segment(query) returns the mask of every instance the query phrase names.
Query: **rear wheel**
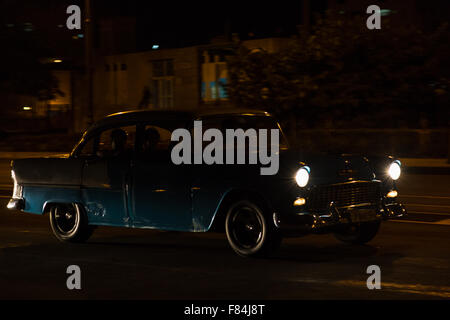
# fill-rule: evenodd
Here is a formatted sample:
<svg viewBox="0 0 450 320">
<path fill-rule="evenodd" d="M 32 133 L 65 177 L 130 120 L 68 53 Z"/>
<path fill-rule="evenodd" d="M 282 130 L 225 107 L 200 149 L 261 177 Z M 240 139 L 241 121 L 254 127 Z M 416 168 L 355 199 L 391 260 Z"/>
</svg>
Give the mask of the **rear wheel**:
<svg viewBox="0 0 450 320">
<path fill-rule="evenodd" d="M 262 207 L 251 201 L 247 200 L 241 200 L 234 203 L 229 209 L 226 217 L 225 224 L 226 234 L 231 247 L 238 254 L 245 257 L 267 256 L 275 252 L 281 244 L 282 238 L 280 234 L 276 229 L 271 219 L 267 219 Z"/>
<path fill-rule="evenodd" d="M 86 215 L 82 209 L 78 204 L 59 204 L 51 207 L 50 212 L 50 224 L 53 232 L 57 239 L 64 242 L 85 242 L 93 234 L 94 227 L 88 225 L 88 220 Z"/>
<path fill-rule="evenodd" d="M 346 243 L 357 244 L 363 244 L 368 242 L 372 240 L 376 236 L 378 232 L 380 227 L 381 221 L 369 221 L 371 222 L 366 222 L 358 224 L 348 226 L 343 230 L 337 233 L 335 233 L 335 237 L 339 240 Z"/>
</svg>

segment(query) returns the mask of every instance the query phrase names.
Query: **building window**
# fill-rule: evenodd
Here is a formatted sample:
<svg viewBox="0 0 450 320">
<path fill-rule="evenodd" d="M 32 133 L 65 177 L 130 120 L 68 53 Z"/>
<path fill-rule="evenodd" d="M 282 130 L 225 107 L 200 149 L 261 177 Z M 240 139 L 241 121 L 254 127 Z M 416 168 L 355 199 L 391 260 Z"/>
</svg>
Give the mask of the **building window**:
<svg viewBox="0 0 450 320">
<path fill-rule="evenodd" d="M 202 65 L 202 83 L 201 92 L 202 100 L 206 103 L 222 101 L 228 100 L 228 96 L 226 88 L 228 75 L 227 68 L 224 55 L 215 55 L 211 60 L 209 56 L 205 55 Z"/>
<path fill-rule="evenodd" d="M 168 109 L 173 108 L 174 104 L 174 73 L 173 60 L 158 60 L 152 62 L 152 101 L 155 108 Z"/>
<path fill-rule="evenodd" d="M 126 71 L 127 69 L 127 65 L 125 64 L 121 64 L 121 69 L 122 71 Z"/>
<path fill-rule="evenodd" d="M 172 76 L 174 75 L 173 60 L 158 60 L 152 62 L 153 72 L 153 77 L 157 77 Z"/>
</svg>

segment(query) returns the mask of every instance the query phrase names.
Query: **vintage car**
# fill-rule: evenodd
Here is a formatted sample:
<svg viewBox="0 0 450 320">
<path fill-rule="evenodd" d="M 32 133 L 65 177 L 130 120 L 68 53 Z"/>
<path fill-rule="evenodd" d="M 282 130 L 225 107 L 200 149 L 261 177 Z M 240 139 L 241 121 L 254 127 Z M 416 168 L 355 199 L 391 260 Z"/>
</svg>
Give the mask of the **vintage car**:
<svg viewBox="0 0 450 320">
<path fill-rule="evenodd" d="M 35 214 L 48 214 L 51 227 L 57 239 L 70 242 L 84 242 L 90 237 L 96 226 L 111 226 L 193 232 L 224 232 L 233 250 L 241 256 L 258 256 L 270 254 L 280 246 L 283 237 L 292 237 L 315 233 L 334 233 L 339 240 L 354 244 L 366 243 L 376 236 L 382 220 L 401 217 L 407 213 L 404 206 L 397 201 L 396 181 L 401 175 L 401 161 L 388 156 L 373 158 L 350 154 L 328 155 L 309 155 L 290 147 L 277 121 L 265 111 L 229 109 L 224 111 L 132 111 L 113 114 L 92 125 L 86 132 L 70 154 L 52 157 L 16 160 L 12 162 L 12 175 L 14 191 L 7 208 Z M 261 164 L 173 164 L 171 151 L 174 146 L 171 136 L 176 129 L 183 128 L 192 131 L 195 120 L 202 122 L 204 128 L 216 128 L 220 130 L 231 128 L 279 129 L 279 171 L 272 175 L 260 175 Z"/>
</svg>

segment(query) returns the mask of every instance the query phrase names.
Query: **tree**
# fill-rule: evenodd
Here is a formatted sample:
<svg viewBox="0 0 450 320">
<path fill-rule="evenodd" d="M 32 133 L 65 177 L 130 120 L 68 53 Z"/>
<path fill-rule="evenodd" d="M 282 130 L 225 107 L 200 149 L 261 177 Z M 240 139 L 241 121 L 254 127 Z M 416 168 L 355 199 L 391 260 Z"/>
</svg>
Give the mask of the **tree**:
<svg viewBox="0 0 450 320">
<path fill-rule="evenodd" d="M 449 96 L 448 78 L 449 70 L 449 25 L 444 25 L 432 34 L 426 34 L 416 29 L 399 26 L 391 27 L 388 17 L 383 17 L 383 25 L 381 30 L 367 30 L 365 16 L 350 16 L 329 12 L 319 20 L 310 33 L 302 32 L 293 38 L 288 49 L 273 53 L 261 51 L 255 52 L 242 47 L 228 62 L 230 78 L 228 89 L 229 96 L 235 103 L 244 106 L 265 108 L 282 118 L 300 117 L 308 120 L 306 124 L 319 126 L 323 124 L 325 117 L 338 127 L 353 126 L 416 126 L 422 110 L 431 110 L 430 114 L 435 115 L 431 122 L 442 127 L 447 109 L 445 104 Z"/>
</svg>

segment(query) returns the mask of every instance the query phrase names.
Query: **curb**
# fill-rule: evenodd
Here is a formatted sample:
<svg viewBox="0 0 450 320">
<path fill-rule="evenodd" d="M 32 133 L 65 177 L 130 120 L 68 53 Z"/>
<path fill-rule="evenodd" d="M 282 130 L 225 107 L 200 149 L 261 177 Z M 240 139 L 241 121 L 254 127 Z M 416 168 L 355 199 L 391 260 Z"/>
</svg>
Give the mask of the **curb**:
<svg viewBox="0 0 450 320">
<path fill-rule="evenodd" d="M 448 159 L 442 158 L 437 158 L 439 159 L 433 158 L 426 159 L 416 158 L 400 158 L 400 160 L 404 166 L 404 173 L 419 174 L 442 175 L 450 175 L 450 163 L 448 163 Z"/>
<path fill-rule="evenodd" d="M 450 175 L 450 168 L 448 167 L 420 167 L 406 166 L 402 168 L 405 173 L 414 174 L 435 175 Z"/>
<path fill-rule="evenodd" d="M 400 161 L 407 167 L 433 167 L 446 168 L 450 168 L 450 164 L 449 159 L 443 158 L 400 158 Z"/>
</svg>

